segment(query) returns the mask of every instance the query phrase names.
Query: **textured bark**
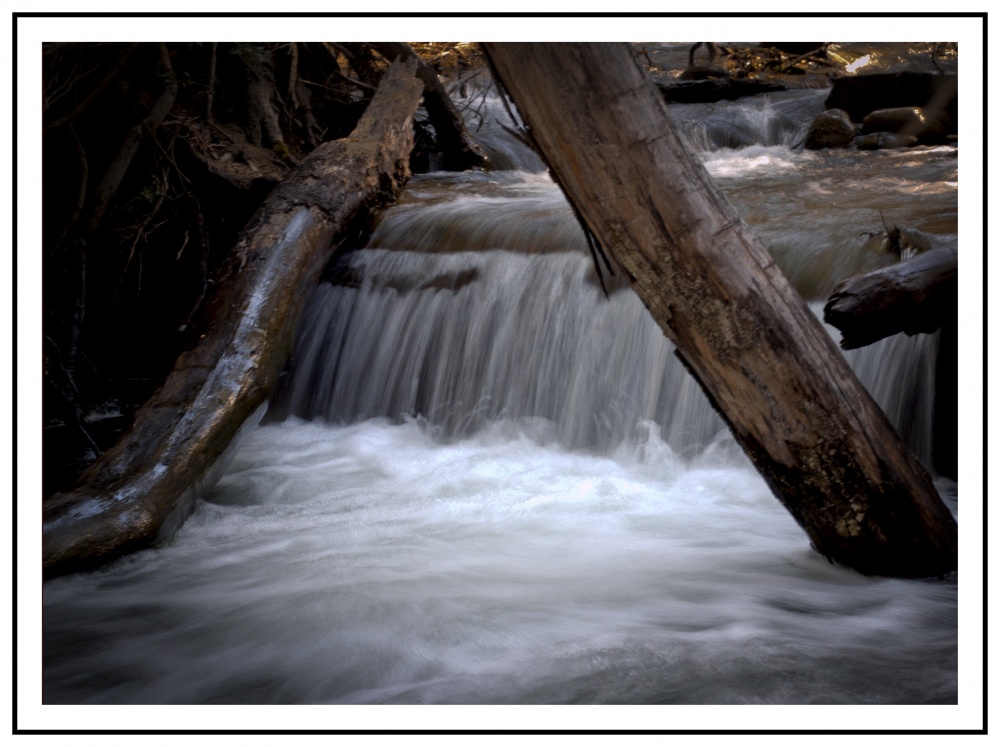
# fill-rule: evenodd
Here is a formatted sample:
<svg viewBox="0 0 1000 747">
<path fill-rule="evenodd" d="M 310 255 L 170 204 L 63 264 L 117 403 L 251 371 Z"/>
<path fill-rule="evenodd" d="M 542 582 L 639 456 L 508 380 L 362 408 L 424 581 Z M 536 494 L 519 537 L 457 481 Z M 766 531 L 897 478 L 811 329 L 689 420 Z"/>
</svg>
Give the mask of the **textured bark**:
<svg viewBox="0 0 1000 747">
<path fill-rule="evenodd" d="M 378 207 L 395 198 L 409 174 L 408 159 L 412 144 L 412 121 L 423 87 L 415 77 L 415 60 L 392 65 L 361 121 L 349 137 L 320 145 L 268 198 L 238 238 L 220 288 L 209 306 L 209 332 L 194 348 L 181 355 L 164 385 L 137 414 L 132 429 L 84 473 L 74 490 L 53 496 L 43 507 L 43 563 L 46 576 L 93 567 L 170 535 L 186 514 L 211 469 L 247 419 L 264 403 L 290 350 L 293 332 L 306 294 L 318 278 L 334 247 Z"/>
<path fill-rule="evenodd" d="M 824 320 L 842 331 L 841 348 L 848 349 L 862 347 L 902 331 L 909 335 L 933 332 L 955 318 L 958 300 L 957 269 L 957 251 L 939 249 L 920 254 L 913 258 L 867 274 L 847 279 L 836 286 L 824 308 Z"/>
<path fill-rule="evenodd" d="M 397 42 L 378 42 L 370 45 L 389 60 L 397 58 L 406 59 L 411 58 L 418 59 L 417 75 L 424 82 L 424 106 L 437 135 L 438 143 L 442 149 L 445 169 L 458 171 L 474 168 L 483 168 L 489 165 L 489 160 L 479 145 L 468 134 L 462 117 L 441 82 L 435 70 L 418 58 L 409 44 Z"/>
<path fill-rule="evenodd" d="M 683 142 L 656 87 L 624 44 L 488 44 L 485 50 L 557 179 L 595 237 L 613 254 L 641 298 L 767 482 L 823 555 L 867 574 L 914 576 L 940 575 L 957 567 L 957 525 L 937 494 L 926 471 L 902 443 L 883 414 L 852 373 L 835 344 Z"/>
</svg>

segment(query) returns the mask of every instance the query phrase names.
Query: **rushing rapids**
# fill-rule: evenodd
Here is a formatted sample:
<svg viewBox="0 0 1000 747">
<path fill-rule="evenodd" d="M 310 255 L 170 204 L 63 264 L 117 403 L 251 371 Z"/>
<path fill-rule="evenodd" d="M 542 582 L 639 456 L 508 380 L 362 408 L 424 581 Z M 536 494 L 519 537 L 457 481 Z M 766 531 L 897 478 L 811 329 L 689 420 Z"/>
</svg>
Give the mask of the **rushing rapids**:
<svg viewBox="0 0 1000 747">
<path fill-rule="evenodd" d="M 910 581 L 864 577 L 824 561 L 758 477 L 633 293 L 613 282 L 605 296 L 577 224 L 559 191 L 534 160 L 485 128 L 481 136 L 517 170 L 415 177 L 398 205 L 386 212 L 367 247 L 345 257 L 313 295 L 290 362 L 261 425 L 247 433 L 225 477 L 169 544 L 125 558 L 103 571 L 52 580 L 45 588 L 45 701 L 57 703 L 948 703 L 957 701 L 957 577 Z M 944 246 L 956 244 L 957 163 L 954 147 L 906 151 L 802 153 L 794 147 L 823 97 L 807 90 L 714 105 L 709 117 L 695 105 L 673 107 L 679 117 L 710 124 L 690 130 L 707 166 L 805 298 L 818 303 L 841 278 L 888 263 L 863 233 L 880 228 L 878 207 L 887 219 L 919 229 Z M 897 337 L 849 354 L 847 359 L 913 450 L 930 467 L 935 336 Z M 957 485 L 941 477 L 936 484 L 956 512 Z"/>
</svg>

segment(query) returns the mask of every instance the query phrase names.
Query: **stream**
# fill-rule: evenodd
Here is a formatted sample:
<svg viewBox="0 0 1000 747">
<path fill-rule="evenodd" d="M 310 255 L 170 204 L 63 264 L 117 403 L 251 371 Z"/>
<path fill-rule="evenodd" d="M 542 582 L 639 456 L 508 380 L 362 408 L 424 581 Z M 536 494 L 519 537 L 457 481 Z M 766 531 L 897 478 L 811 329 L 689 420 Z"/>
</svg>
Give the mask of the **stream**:
<svg viewBox="0 0 1000 747">
<path fill-rule="evenodd" d="M 749 463 L 633 292 L 612 279 L 605 296 L 573 212 L 538 160 L 492 121 L 477 130 L 500 168 L 488 173 L 434 173 L 413 177 L 398 204 L 384 212 L 367 247 L 345 256 L 309 298 L 290 362 L 260 425 L 246 431 L 224 477 L 168 544 L 126 557 L 103 570 L 49 580 L 44 591 L 44 699 L 46 703 L 193 704 L 927 704 L 957 702 L 957 574 L 922 581 L 866 577 L 821 558 Z M 727 102 L 670 106 L 706 167 L 816 313 L 837 281 L 894 262 L 870 237 L 885 221 L 915 228 L 943 247 L 957 245 L 957 148 L 949 146 L 892 151 L 803 151 L 797 147 L 828 91 L 800 89 Z M 936 335 L 899 336 L 847 354 L 850 365 L 930 471 Z M 957 482 L 936 476 L 938 491 L 957 516 Z"/>
</svg>

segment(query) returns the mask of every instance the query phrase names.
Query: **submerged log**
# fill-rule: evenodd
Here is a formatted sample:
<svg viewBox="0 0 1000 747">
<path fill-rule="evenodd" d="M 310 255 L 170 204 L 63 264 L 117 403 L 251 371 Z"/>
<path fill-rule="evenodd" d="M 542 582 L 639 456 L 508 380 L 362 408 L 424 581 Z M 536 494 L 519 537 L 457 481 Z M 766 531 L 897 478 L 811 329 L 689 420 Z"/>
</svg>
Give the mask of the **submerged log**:
<svg viewBox="0 0 1000 747">
<path fill-rule="evenodd" d="M 920 254 L 913 258 L 842 282 L 835 287 L 824 308 L 824 320 L 842 332 L 841 348 L 846 349 L 859 348 L 900 332 L 910 335 L 934 332 L 954 319 L 958 303 L 957 252 L 949 249 L 937 249 Z"/>
<path fill-rule="evenodd" d="M 271 194 L 241 234 L 208 312 L 207 332 L 197 346 L 181 355 L 164 385 L 137 414 L 132 429 L 84 473 L 72 491 L 54 496 L 43 505 L 43 568 L 46 576 L 94 567 L 171 535 L 189 510 L 209 471 L 244 423 L 266 399 L 290 351 L 293 332 L 306 295 L 341 240 L 352 239 L 375 208 L 394 199 L 409 175 L 408 160 L 413 140 L 412 121 L 424 87 L 415 76 L 416 60 L 393 63 L 356 128 L 349 137 L 318 146 Z"/>
<path fill-rule="evenodd" d="M 925 470 L 898 438 L 885 416 L 859 382 L 820 322 L 810 311 L 680 137 L 658 90 L 624 44 L 522 44 L 488 43 L 484 49 L 556 178 L 592 233 L 629 277 L 631 284 L 725 420 L 763 477 L 823 555 L 866 574 L 914 577 L 942 574 L 957 567 L 957 526 Z"/>
</svg>

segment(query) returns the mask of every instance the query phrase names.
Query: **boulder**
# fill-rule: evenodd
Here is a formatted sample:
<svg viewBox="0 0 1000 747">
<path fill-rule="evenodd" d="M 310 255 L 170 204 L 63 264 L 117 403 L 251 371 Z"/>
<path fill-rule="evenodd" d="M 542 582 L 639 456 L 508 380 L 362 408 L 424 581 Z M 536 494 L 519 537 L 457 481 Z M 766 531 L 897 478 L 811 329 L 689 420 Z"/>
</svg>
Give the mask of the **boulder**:
<svg viewBox="0 0 1000 747">
<path fill-rule="evenodd" d="M 897 73 L 880 73 L 846 76 L 834 80 L 830 93 L 826 101 L 826 108 L 837 108 L 845 110 L 853 121 L 860 122 L 870 113 L 880 109 L 903 107 L 921 107 L 927 112 L 940 112 L 948 133 L 956 133 L 957 113 L 957 76 L 906 71 Z"/>
<path fill-rule="evenodd" d="M 851 120 L 847 112 L 841 109 L 829 109 L 817 115 L 809 129 L 805 143 L 807 149 L 841 148 L 850 147 L 858 133 L 858 129 Z"/>
<path fill-rule="evenodd" d="M 685 81 L 704 80 L 724 78 L 728 77 L 728 72 L 724 69 L 716 66 L 708 65 L 704 66 L 700 65 L 693 65 L 683 70 L 679 76 L 679 80 Z"/>
<path fill-rule="evenodd" d="M 862 128 L 863 133 L 889 132 L 915 136 L 920 143 L 937 143 L 944 142 L 947 136 L 943 114 L 940 110 L 928 112 L 922 107 L 912 106 L 881 109 L 871 112 L 864 118 Z"/>
</svg>

